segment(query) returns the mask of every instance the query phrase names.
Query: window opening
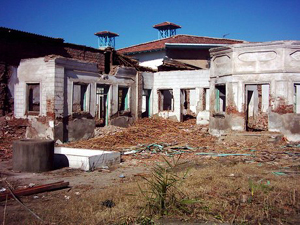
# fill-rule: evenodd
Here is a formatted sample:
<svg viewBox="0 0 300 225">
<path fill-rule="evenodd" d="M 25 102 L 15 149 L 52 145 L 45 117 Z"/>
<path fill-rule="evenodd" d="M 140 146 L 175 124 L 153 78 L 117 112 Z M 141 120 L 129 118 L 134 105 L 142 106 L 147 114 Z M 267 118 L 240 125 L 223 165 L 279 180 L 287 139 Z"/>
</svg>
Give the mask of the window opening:
<svg viewBox="0 0 300 225">
<path fill-rule="evenodd" d="M 74 83 L 73 88 L 73 112 L 87 112 L 88 110 L 88 85 L 86 84 Z"/>
<path fill-rule="evenodd" d="M 125 111 L 129 109 L 129 103 L 128 88 L 123 87 L 119 87 L 118 94 L 118 110 L 121 111 Z"/>
<path fill-rule="evenodd" d="M 217 85 L 219 86 L 215 86 L 216 94 L 216 107 L 215 105 L 216 112 L 225 112 L 226 108 L 226 86 L 224 85 Z"/>
<path fill-rule="evenodd" d="M 167 90 L 160 90 L 158 91 L 159 99 L 159 110 L 162 111 L 173 111 L 174 109 L 173 92 L 172 88 Z"/>
<path fill-rule="evenodd" d="M 38 114 L 40 111 L 40 84 L 27 84 L 28 96 L 27 95 L 28 104 L 28 108 L 27 106 L 28 113 L 33 114 Z"/>
</svg>

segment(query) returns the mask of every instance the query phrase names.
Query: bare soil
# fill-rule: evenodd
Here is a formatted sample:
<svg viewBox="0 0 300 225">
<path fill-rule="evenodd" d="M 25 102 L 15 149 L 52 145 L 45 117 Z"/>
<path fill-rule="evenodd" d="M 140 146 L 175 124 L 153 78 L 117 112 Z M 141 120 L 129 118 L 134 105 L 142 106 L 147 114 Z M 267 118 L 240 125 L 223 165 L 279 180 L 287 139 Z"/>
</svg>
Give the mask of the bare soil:
<svg viewBox="0 0 300 225">
<path fill-rule="evenodd" d="M 27 186 L 31 183 L 37 185 L 64 180 L 70 182 L 70 188 L 21 197 L 22 202 L 48 223 L 65 224 L 134 224 L 141 223 L 141 218 L 150 219 L 157 224 L 200 224 L 204 223 L 231 224 L 295 224 L 300 223 L 299 213 L 300 209 L 300 145 L 296 143 L 288 143 L 278 134 L 265 132 L 241 133 L 233 133 L 217 138 L 209 135 L 207 127 L 195 125 L 195 120 L 190 120 L 183 123 L 179 123 L 161 119 L 143 119 L 127 129 L 121 129 L 113 127 L 100 130 L 94 138 L 89 140 L 66 144 L 66 146 L 112 150 L 123 152 L 135 151 L 135 154 L 122 155 L 122 163 L 114 167 L 87 172 L 66 168 L 43 173 L 19 173 L 12 171 L 12 164 L 11 157 L 5 157 L 0 164 L 1 180 L 6 179 L 15 189 Z M 178 174 L 189 169 L 188 177 L 179 187 L 190 199 L 196 199 L 197 203 L 190 206 L 189 212 L 171 213 L 161 218 L 155 215 L 151 215 L 145 211 L 145 200 L 139 188 L 147 190 L 147 185 L 141 177 L 151 177 L 151 170 L 156 163 L 162 163 L 164 157 L 171 159 L 181 154 L 181 160 L 187 163 L 178 170 Z M 4 224 L 36 224 L 42 223 L 26 209 L 14 200 L 9 200 L 0 203 L 0 221 Z M 110 208 L 103 205 L 106 200 L 114 201 L 114 206 Z M 9 148 L 12 139 L 2 138 Z M 6 187 L 3 181 L 1 187 Z"/>
</svg>

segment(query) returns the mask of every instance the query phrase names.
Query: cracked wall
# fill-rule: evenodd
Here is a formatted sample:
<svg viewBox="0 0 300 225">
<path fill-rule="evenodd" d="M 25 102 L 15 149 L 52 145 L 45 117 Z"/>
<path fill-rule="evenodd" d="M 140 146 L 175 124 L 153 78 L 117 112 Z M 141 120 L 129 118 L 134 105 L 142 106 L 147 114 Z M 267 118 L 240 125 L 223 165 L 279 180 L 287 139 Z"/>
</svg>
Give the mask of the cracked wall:
<svg viewBox="0 0 300 225">
<path fill-rule="evenodd" d="M 289 140 L 300 140 L 299 117 L 299 113 L 296 109 L 297 105 L 297 85 L 300 81 L 300 41 L 278 41 L 276 42 L 270 42 L 247 44 L 238 44 L 220 48 L 212 49 L 210 54 L 212 55 L 210 76 L 211 80 L 210 85 L 211 92 L 210 123 L 210 133 L 219 135 L 230 130 L 239 130 L 237 131 L 250 130 L 261 131 L 265 130 L 283 133 Z M 226 111 L 220 113 L 216 111 L 216 85 L 226 85 Z"/>
</svg>

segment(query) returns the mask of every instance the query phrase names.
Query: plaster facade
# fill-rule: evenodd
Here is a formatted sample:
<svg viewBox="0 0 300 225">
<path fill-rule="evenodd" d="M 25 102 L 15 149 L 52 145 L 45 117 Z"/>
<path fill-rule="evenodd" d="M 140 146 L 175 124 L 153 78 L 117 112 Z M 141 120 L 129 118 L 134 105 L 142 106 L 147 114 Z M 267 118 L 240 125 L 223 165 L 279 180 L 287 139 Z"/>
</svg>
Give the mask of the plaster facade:
<svg viewBox="0 0 300 225">
<path fill-rule="evenodd" d="M 65 141 L 72 141 L 80 139 L 87 139 L 93 136 L 99 105 L 100 99 L 105 106 L 106 120 L 106 124 L 125 126 L 137 119 L 136 87 L 136 79 L 138 75 L 135 69 L 131 68 L 120 67 L 117 71 L 115 75 L 103 75 L 98 72 L 97 64 L 91 63 L 59 57 L 43 57 L 39 58 L 22 60 L 18 68 L 17 73 L 18 81 L 15 85 L 14 91 L 15 100 L 14 109 L 15 117 L 20 118 L 27 118 L 30 124 L 27 128 L 26 135 L 29 138 L 44 138 Z M 120 91 L 126 91 L 125 102 L 121 103 Z M 33 112 L 30 108 L 30 102 L 37 105 Z M 77 101 L 81 101 L 79 109 L 75 108 Z M 105 102 L 99 98 L 105 95 Z M 105 93 L 98 93 L 99 90 L 103 92 L 105 88 Z M 32 85 L 36 90 L 31 91 Z M 35 100 L 38 104 L 34 103 Z"/>
<path fill-rule="evenodd" d="M 210 88 L 211 92 L 210 103 L 210 133 L 219 135 L 229 130 L 243 131 L 244 130 L 267 131 L 282 132 L 290 141 L 300 141 L 300 113 L 299 109 L 300 99 L 299 95 L 300 73 L 300 41 L 277 41 L 271 42 L 244 44 L 238 44 L 209 50 L 212 56 L 210 74 Z"/>
<path fill-rule="evenodd" d="M 150 89 L 151 93 L 150 97 L 151 103 L 151 111 L 150 115 L 157 115 L 164 118 L 170 118 L 176 121 L 183 121 L 183 117 L 187 114 L 190 113 L 197 117 L 197 123 L 202 124 L 208 124 L 209 115 L 209 101 L 205 101 L 209 95 L 209 70 L 194 70 L 192 71 L 174 71 L 151 73 L 142 73 L 144 81 L 143 89 Z M 168 109 L 162 107 L 163 103 L 162 103 L 164 91 L 168 91 L 173 96 L 168 97 L 169 99 L 170 108 Z M 185 101 L 188 101 L 188 107 L 185 107 Z"/>
</svg>

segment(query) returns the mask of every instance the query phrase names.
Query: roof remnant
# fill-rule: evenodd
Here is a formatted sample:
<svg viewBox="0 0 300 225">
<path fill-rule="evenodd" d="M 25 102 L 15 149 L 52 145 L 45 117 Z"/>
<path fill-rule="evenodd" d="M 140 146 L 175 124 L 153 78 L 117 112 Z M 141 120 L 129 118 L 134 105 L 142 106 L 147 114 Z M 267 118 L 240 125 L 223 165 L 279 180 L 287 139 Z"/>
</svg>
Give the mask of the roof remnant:
<svg viewBox="0 0 300 225">
<path fill-rule="evenodd" d="M 47 36 L 37 34 L 33 33 L 26 32 L 14 29 L 4 27 L 0 27 L 0 32 L 1 36 L 8 35 L 13 36 L 22 35 L 23 37 L 34 38 L 38 38 L 42 40 L 43 39 L 49 41 L 54 41 L 59 43 L 63 43 L 64 41 L 64 39 L 60 38 L 55 38 Z"/>
<path fill-rule="evenodd" d="M 168 58 L 164 58 L 163 63 L 162 65 L 158 66 L 158 71 L 163 71 L 180 70 L 199 70 L 203 69 L 203 68 L 195 66 L 195 65 L 188 64 L 180 61 Z"/>
</svg>

